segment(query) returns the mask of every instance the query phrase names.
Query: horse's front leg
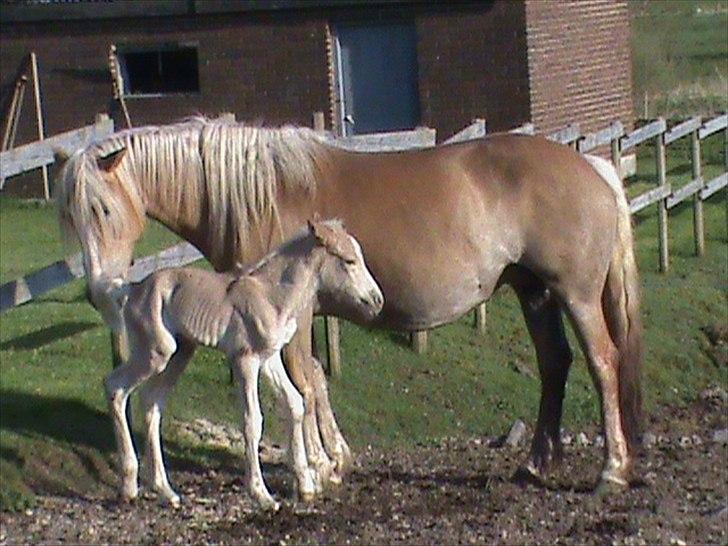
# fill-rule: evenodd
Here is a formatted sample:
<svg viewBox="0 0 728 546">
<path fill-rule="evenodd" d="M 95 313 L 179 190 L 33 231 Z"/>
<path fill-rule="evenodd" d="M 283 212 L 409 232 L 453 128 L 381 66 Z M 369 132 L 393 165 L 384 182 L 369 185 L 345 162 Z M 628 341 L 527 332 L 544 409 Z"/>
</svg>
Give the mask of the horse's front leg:
<svg viewBox="0 0 728 546">
<path fill-rule="evenodd" d="M 258 355 L 239 355 L 232 359 L 231 363 L 236 381 L 243 414 L 243 430 L 245 442 L 245 457 L 247 464 L 247 474 L 249 491 L 254 500 L 265 510 L 277 511 L 280 507 L 279 503 L 274 500 L 267 488 L 262 475 L 259 458 L 259 445 L 262 432 L 262 417 L 258 392 L 258 381 L 261 362 Z"/>
<path fill-rule="evenodd" d="M 311 346 L 311 331 L 312 313 L 299 318 L 298 331 L 291 341 L 283 350 L 283 355 L 286 369 L 290 378 L 303 397 L 305 406 L 303 422 L 303 433 L 307 456 L 310 466 L 314 468 L 317 474 L 317 489 L 321 490 L 325 483 L 329 482 L 336 466 L 327 453 L 322 442 L 317 413 L 318 400 L 317 395 L 317 386 L 313 381 Z"/>
<path fill-rule="evenodd" d="M 287 413 L 289 430 L 289 453 L 293 469 L 297 479 L 299 497 L 304 501 L 312 500 L 316 492 L 315 473 L 308 465 L 306 454 L 302 427 L 304 412 L 303 398 L 289 379 L 282 362 L 280 352 L 276 352 L 263 366 L 263 373 L 268 379 L 279 400 L 285 407 Z"/>
</svg>

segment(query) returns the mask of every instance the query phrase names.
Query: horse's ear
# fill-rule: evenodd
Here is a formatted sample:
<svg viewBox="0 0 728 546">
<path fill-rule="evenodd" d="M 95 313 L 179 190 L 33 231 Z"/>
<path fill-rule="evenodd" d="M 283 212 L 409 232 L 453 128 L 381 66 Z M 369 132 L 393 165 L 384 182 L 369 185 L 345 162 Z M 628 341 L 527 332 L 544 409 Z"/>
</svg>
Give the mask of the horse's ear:
<svg viewBox="0 0 728 546">
<path fill-rule="evenodd" d="M 123 148 L 103 157 L 99 157 L 96 159 L 98 167 L 102 170 L 108 173 L 114 170 L 123 159 L 127 152 L 127 148 Z"/>
</svg>

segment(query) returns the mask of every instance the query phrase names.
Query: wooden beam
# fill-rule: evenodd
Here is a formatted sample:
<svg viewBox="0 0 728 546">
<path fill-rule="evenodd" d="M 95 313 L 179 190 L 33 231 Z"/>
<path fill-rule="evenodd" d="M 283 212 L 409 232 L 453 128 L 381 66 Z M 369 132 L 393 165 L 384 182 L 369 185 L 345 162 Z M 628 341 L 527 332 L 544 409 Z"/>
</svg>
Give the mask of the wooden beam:
<svg viewBox="0 0 728 546">
<path fill-rule="evenodd" d="M 629 201 L 631 213 L 635 213 L 660 200 L 664 199 L 670 195 L 670 188 L 658 187 L 641 194 Z"/>
<path fill-rule="evenodd" d="M 58 148 L 69 154 L 113 133 L 113 121 L 105 116 L 94 124 L 75 130 L 59 134 L 44 140 L 31 143 L 0 153 L 0 178 L 7 178 L 43 166 L 51 165 L 54 161 L 54 149 Z"/>
<path fill-rule="evenodd" d="M 700 128 L 699 133 L 699 137 L 701 140 L 711 135 L 716 132 L 726 129 L 728 125 L 728 114 L 723 114 L 704 123 L 704 125 Z"/>
<path fill-rule="evenodd" d="M 700 196 L 701 199 L 706 199 L 721 189 L 728 185 L 728 173 L 724 173 L 709 181 L 701 191 Z"/>
<path fill-rule="evenodd" d="M 700 191 L 694 196 L 693 207 L 693 219 L 695 250 L 697 256 L 703 256 L 705 248 L 703 204 Z M 702 173 L 701 150 L 701 144 L 699 136 L 699 127 L 694 127 L 691 133 L 691 158 L 693 179 L 700 182 L 700 190 L 704 184 Z M 701 118 L 694 118 L 699 122 Z"/>
<path fill-rule="evenodd" d="M 694 179 L 671 193 L 666 199 L 666 205 L 669 210 L 687 198 L 698 193 L 702 189 L 704 182 L 702 179 Z"/>
<path fill-rule="evenodd" d="M 430 147 L 435 145 L 436 141 L 436 133 L 435 129 L 427 128 L 419 128 L 411 131 L 405 131 L 359 135 L 355 135 L 347 137 L 335 137 L 331 139 L 331 144 L 351 151 L 364 152 L 396 151 Z"/>
<path fill-rule="evenodd" d="M 613 139 L 620 137 L 624 134 L 624 128 L 621 122 L 617 121 L 606 128 L 593 133 L 586 134 L 582 139 L 578 141 L 577 148 L 580 152 L 585 153 L 590 151 L 600 146 L 610 144 Z"/>
<path fill-rule="evenodd" d="M 701 126 L 702 122 L 700 115 L 691 118 L 676 125 L 671 128 L 666 132 L 664 138 L 666 146 L 667 145 L 696 131 Z"/>
<path fill-rule="evenodd" d="M 630 133 L 621 139 L 621 148 L 623 151 L 633 147 L 659 135 L 660 135 L 666 131 L 666 121 L 662 118 L 658 118 L 658 119 Z"/>
<path fill-rule="evenodd" d="M 514 134 L 518 134 L 535 135 L 535 127 L 533 123 L 529 122 L 510 130 L 507 132 Z"/>
<path fill-rule="evenodd" d="M 580 128 L 578 124 L 571 124 L 566 127 L 547 136 L 547 139 L 567 145 L 577 141 L 581 136 Z"/>
<path fill-rule="evenodd" d="M 416 331 L 411 334 L 411 343 L 414 350 L 417 354 L 423 354 L 427 352 L 428 346 L 428 332 L 425 330 L 421 331 Z"/>
<path fill-rule="evenodd" d="M 44 140 L 44 122 L 42 112 L 42 108 L 40 92 L 40 86 L 38 73 L 37 58 L 35 52 L 31 52 L 31 69 L 33 84 L 38 134 L 38 138 L 40 141 Z M 49 182 L 47 165 L 41 165 L 44 195 L 46 201 L 50 200 Z"/>
<path fill-rule="evenodd" d="M 444 141 L 443 144 L 448 144 L 472 140 L 484 137 L 486 134 L 486 124 L 485 119 L 477 118 L 469 125 L 453 135 Z"/>
<path fill-rule="evenodd" d="M 340 326 L 338 318 L 330 316 L 324 316 L 325 332 L 325 338 L 327 349 L 328 363 L 327 372 L 333 377 L 341 377 L 342 373 L 342 364 L 340 342 Z M 313 113 L 313 126 L 314 130 L 320 133 L 325 133 L 325 116 L 323 112 L 319 111 Z"/>
<path fill-rule="evenodd" d="M 487 315 L 486 303 L 484 302 L 476 306 L 475 313 L 475 324 L 477 331 L 481 334 L 485 334 L 487 329 L 486 321 Z"/>
<path fill-rule="evenodd" d="M 661 272 L 667 272 L 669 268 L 669 253 L 668 224 L 667 203 L 665 198 L 658 202 L 658 242 L 660 261 L 659 265 Z M 656 126 L 652 133 L 655 140 L 655 154 L 657 178 L 657 183 L 659 187 L 666 188 L 670 192 L 670 184 L 666 175 L 666 149 L 663 137 L 664 128 L 660 132 Z"/>
</svg>

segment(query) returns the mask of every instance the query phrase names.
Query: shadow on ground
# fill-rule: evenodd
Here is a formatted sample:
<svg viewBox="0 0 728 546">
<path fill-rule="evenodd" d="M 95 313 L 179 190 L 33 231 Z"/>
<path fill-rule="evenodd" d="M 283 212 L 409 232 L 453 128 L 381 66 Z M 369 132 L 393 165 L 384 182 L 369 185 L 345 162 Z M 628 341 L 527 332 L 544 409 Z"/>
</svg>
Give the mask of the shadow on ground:
<svg viewBox="0 0 728 546">
<path fill-rule="evenodd" d="M 43 328 L 30 333 L 24 334 L 0 343 L 0 350 L 33 350 L 91 329 L 99 327 L 99 323 L 89 322 L 74 322 L 76 321 L 57 324 Z"/>
</svg>

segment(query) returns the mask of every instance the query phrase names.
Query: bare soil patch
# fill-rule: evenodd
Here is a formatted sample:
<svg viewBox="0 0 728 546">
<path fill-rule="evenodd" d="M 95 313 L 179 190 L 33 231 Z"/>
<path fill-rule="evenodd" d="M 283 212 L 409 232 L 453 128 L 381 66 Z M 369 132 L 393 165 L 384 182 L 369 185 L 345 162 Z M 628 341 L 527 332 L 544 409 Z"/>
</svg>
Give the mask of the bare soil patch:
<svg viewBox="0 0 728 546">
<path fill-rule="evenodd" d="M 725 544 L 728 539 L 728 446 L 715 433 L 727 427 L 725 396 L 708 391 L 707 396 L 684 409 L 664 409 L 650 420 L 648 439 L 632 489 L 620 495 L 603 499 L 591 493 L 601 462 L 601 451 L 594 444 L 596 430 L 570 436 L 564 464 L 547 485 L 537 485 L 512 479 L 527 450 L 524 444 L 518 449 L 492 447 L 494 438 L 455 439 L 389 451 L 368 448 L 358 455 L 356 469 L 340 489 L 309 505 L 287 501 L 278 514 L 257 514 L 243 490 L 243 476 L 231 466 L 214 470 L 199 468 L 171 472 L 173 481 L 185 496 L 184 506 L 177 511 L 162 507 L 154 497 L 143 498 L 133 505 L 121 505 L 112 497 L 94 499 L 45 496 L 33 511 L 0 514 L 0 543 L 161 544 L 165 543 L 266 544 L 440 544 L 463 543 L 518 544 Z M 266 467 L 267 480 L 275 495 L 290 498 L 292 483 L 288 470 L 278 466 Z"/>
</svg>

